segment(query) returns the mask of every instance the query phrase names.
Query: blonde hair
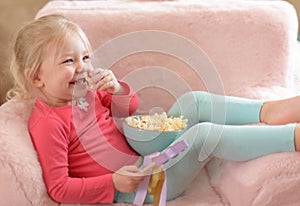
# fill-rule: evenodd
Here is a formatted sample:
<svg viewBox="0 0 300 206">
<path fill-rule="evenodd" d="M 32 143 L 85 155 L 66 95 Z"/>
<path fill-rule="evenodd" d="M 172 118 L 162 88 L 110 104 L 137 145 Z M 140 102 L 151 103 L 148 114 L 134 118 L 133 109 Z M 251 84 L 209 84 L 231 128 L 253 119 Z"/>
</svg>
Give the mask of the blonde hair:
<svg viewBox="0 0 300 206">
<path fill-rule="evenodd" d="M 23 26 L 18 32 L 14 44 L 10 70 L 12 76 L 14 80 L 14 85 L 12 89 L 8 91 L 6 96 L 8 100 L 14 97 L 22 99 L 27 99 L 32 97 L 30 93 L 31 87 L 30 82 L 28 78 L 33 79 L 38 76 L 39 69 L 43 60 L 46 56 L 47 47 L 55 48 L 57 53 L 66 39 L 71 35 L 78 35 L 84 43 L 88 51 L 91 53 L 91 46 L 86 36 L 80 27 L 75 23 L 60 15 L 48 15 L 32 21 Z M 28 70 L 29 77 L 25 77 L 25 70 Z"/>
</svg>

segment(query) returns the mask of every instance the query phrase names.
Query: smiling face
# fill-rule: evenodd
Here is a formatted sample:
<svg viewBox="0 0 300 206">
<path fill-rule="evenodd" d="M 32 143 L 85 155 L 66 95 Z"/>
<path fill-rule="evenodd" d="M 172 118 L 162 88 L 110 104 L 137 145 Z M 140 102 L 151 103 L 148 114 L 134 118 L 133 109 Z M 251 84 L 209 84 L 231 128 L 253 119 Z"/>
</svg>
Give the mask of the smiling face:
<svg viewBox="0 0 300 206">
<path fill-rule="evenodd" d="M 34 86 L 40 89 L 41 95 L 45 102 L 51 106 L 57 107 L 69 104 L 72 100 L 80 97 L 84 97 L 87 91 L 88 87 L 86 80 L 87 75 L 87 71 L 92 68 L 90 60 L 90 54 L 83 41 L 79 36 L 73 35 L 63 41 L 61 48 L 57 49 L 54 48 L 55 43 L 50 42 L 45 50 L 43 60 L 40 67 L 38 75 L 34 81 Z"/>
</svg>

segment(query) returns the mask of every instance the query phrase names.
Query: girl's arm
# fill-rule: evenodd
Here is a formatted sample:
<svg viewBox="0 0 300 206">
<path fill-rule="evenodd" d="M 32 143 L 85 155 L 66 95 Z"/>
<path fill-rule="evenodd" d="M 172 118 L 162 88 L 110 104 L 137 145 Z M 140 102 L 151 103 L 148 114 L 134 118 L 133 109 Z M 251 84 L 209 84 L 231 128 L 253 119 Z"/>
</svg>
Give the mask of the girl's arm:
<svg viewBox="0 0 300 206">
<path fill-rule="evenodd" d="M 48 118 L 46 119 L 40 119 L 36 125 L 29 125 L 29 128 L 32 140 L 38 155 L 39 160 L 43 171 L 43 176 L 49 196 L 55 201 L 65 203 L 88 203 L 111 202 L 113 201 L 114 193 L 114 186 L 112 178 L 112 174 L 108 174 L 94 177 L 69 177 L 69 162 L 68 157 L 69 147 L 68 149 L 69 142 L 68 135 L 63 125 L 55 119 Z"/>
<path fill-rule="evenodd" d="M 111 113 L 110 115 L 114 117 L 126 117 L 131 115 L 137 110 L 139 103 L 139 99 L 137 95 L 132 89 L 130 86 L 123 82 L 120 82 L 120 84 L 128 93 L 123 95 L 119 94 L 118 95 L 114 95 L 110 94 L 105 91 L 97 91 L 97 95 L 103 106 L 109 109 Z"/>
<path fill-rule="evenodd" d="M 96 89 L 99 98 L 103 106 L 107 107 L 111 111 L 111 115 L 115 117 L 126 117 L 133 114 L 136 110 L 138 108 L 139 102 L 137 94 L 133 91 L 131 87 L 125 83 L 117 80 L 114 73 L 110 70 L 97 69 L 93 71 L 92 77 L 90 81 L 92 88 Z"/>
</svg>

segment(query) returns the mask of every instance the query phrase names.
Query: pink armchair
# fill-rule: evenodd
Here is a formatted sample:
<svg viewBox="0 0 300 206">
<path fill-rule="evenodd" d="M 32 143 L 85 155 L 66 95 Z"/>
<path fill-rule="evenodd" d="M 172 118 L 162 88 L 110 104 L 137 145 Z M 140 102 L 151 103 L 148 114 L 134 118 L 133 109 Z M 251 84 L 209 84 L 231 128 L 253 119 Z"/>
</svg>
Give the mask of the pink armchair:
<svg viewBox="0 0 300 206">
<path fill-rule="evenodd" d="M 294 95 L 294 72 L 295 48 L 297 36 L 297 17 L 294 8 L 284 1 L 228 0 L 211 0 L 195 1 L 189 0 L 159 1 L 128 0 L 98 1 L 51 1 L 40 10 L 37 17 L 49 14 L 62 14 L 75 21 L 82 27 L 88 36 L 95 51 L 94 65 L 112 69 L 118 78 L 129 82 L 138 92 L 141 99 L 140 113 L 158 110 L 167 110 L 179 95 L 191 90 L 204 90 L 217 93 L 259 99 L 275 99 Z M 214 159 L 201 171 L 192 185 L 178 198 L 167 203 L 168 206 L 191 205 L 273 206 L 280 205 L 300 205 L 300 153 L 279 153 L 240 163 Z M 43 205 L 47 206 L 64 205 L 53 202 L 48 196 L 42 178 L 41 170 L 27 131 L 27 122 L 33 102 L 21 102 L 9 101 L 0 107 L 0 192 L 1 196 L 0 205 Z"/>
</svg>

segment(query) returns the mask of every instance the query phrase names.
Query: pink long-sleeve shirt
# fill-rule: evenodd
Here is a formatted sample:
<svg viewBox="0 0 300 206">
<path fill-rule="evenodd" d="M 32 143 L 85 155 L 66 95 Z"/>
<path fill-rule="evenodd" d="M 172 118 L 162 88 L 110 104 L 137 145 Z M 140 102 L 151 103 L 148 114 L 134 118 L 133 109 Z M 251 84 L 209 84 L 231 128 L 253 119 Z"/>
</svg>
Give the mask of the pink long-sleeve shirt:
<svg viewBox="0 0 300 206">
<path fill-rule="evenodd" d="M 37 98 L 34 109 L 29 121 L 29 129 L 31 137 L 39 158 L 43 173 L 43 177 L 50 197 L 57 202 L 72 203 L 89 203 L 112 202 L 114 195 L 114 187 L 112 179 L 112 173 L 125 165 L 132 165 L 137 161 L 138 157 L 137 153 L 128 145 L 117 123 L 121 119 L 117 118 L 131 115 L 138 108 L 138 100 L 137 95 L 132 92 L 128 95 L 111 95 L 105 92 L 99 92 L 89 91 L 86 97 L 89 104 L 88 111 L 84 111 L 75 106 L 66 106 L 55 108 L 48 106 L 41 98 Z"/>
</svg>

